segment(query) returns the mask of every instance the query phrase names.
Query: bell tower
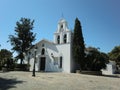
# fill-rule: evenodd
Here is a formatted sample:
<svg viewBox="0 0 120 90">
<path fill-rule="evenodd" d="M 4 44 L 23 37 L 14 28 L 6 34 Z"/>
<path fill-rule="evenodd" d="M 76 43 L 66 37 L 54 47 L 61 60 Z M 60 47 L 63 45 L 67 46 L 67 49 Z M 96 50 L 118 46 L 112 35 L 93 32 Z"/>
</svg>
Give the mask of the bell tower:
<svg viewBox="0 0 120 90">
<path fill-rule="evenodd" d="M 67 21 L 64 19 L 60 19 L 60 21 L 58 23 L 57 29 L 55 33 L 54 34 L 54 43 L 57 44 L 64 44 L 71 43 L 71 32 L 68 28 Z"/>
</svg>

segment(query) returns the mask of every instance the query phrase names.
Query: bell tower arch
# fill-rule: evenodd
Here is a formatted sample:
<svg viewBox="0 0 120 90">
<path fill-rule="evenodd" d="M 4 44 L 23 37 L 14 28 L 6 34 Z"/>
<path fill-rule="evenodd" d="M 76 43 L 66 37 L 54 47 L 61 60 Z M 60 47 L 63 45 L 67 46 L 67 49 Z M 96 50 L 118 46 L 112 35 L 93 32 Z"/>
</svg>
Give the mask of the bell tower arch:
<svg viewBox="0 0 120 90">
<path fill-rule="evenodd" d="M 71 32 L 68 28 L 68 25 L 66 24 L 68 24 L 66 20 L 64 19 L 60 19 L 60 21 L 58 23 L 57 29 L 55 33 L 54 34 L 54 43 L 57 44 L 62 44 L 71 43 Z"/>
</svg>

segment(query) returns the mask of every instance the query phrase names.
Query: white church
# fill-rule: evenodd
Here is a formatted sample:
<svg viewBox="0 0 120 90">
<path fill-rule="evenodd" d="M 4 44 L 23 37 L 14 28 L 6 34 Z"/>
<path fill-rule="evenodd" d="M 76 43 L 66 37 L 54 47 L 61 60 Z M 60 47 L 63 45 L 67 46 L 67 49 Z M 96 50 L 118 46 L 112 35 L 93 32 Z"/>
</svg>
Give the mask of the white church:
<svg viewBox="0 0 120 90">
<path fill-rule="evenodd" d="M 53 72 L 65 72 L 69 73 L 74 71 L 74 62 L 72 58 L 72 46 L 71 48 L 72 40 L 72 32 L 73 31 L 69 30 L 67 21 L 64 19 L 60 19 L 60 21 L 58 23 L 57 29 L 54 34 L 54 41 L 52 42 L 48 40 L 44 39 L 35 44 L 31 49 L 30 48 L 26 56 L 26 59 L 28 59 L 30 65 L 29 70 L 32 71 L 33 71 L 34 60 L 35 62 L 35 71 L 36 71 L 40 72 L 38 71 Z"/>
</svg>

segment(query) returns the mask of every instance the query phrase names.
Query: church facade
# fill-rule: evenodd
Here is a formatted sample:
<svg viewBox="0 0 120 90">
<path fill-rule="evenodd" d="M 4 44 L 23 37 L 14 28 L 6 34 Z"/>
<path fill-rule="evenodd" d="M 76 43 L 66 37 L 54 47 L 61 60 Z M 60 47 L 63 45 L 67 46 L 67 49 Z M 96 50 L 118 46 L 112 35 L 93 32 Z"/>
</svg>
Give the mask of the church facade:
<svg viewBox="0 0 120 90">
<path fill-rule="evenodd" d="M 64 19 L 60 19 L 60 21 L 58 23 L 57 29 L 55 33 L 54 34 L 54 39 L 52 43 L 51 41 L 44 39 L 42 40 L 37 43 L 30 49 L 29 50 L 26 56 L 26 60 L 27 58 L 30 65 L 29 70 L 32 71 L 33 71 L 34 60 L 35 62 L 35 71 L 39 71 L 52 72 L 66 72 L 68 73 L 73 72 L 74 68 L 74 62 L 72 56 L 72 34 L 71 30 L 68 29 L 67 21 Z"/>
</svg>

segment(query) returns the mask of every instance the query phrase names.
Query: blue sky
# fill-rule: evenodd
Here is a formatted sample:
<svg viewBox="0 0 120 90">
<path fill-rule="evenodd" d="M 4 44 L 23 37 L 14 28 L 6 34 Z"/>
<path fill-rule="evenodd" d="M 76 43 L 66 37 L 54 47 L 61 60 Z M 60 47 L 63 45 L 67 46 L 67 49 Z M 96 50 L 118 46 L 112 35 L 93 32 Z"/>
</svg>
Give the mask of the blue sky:
<svg viewBox="0 0 120 90">
<path fill-rule="evenodd" d="M 100 51 L 108 53 L 108 52 L 112 50 L 114 46 L 119 45 L 120 45 L 120 38 L 119 40 L 120 34 L 120 0 L 0 0 L 0 37 L 1 35 L 0 42 L 1 46 L 0 49 L 1 49 L 5 48 L 9 50 L 11 49 L 11 47 L 10 43 L 7 43 L 8 39 L 8 36 L 15 33 L 14 29 L 16 25 L 16 21 L 19 21 L 21 17 L 29 18 L 33 20 L 34 19 L 35 20 L 33 32 L 37 34 L 35 43 L 44 38 L 45 38 L 52 41 L 53 39 L 53 35 L 57 28 L 58 21 L 61 19 L 63 13 L 64 18 L 66 19 L 68 23 L 69 29 L 73 30 L 74 28 L 74 22 L 76 17 L 78 17 L 81 22 L 84 38 L 85 43 L 88 48 L 88 46 L 99 47 Z"/>
</svg>

